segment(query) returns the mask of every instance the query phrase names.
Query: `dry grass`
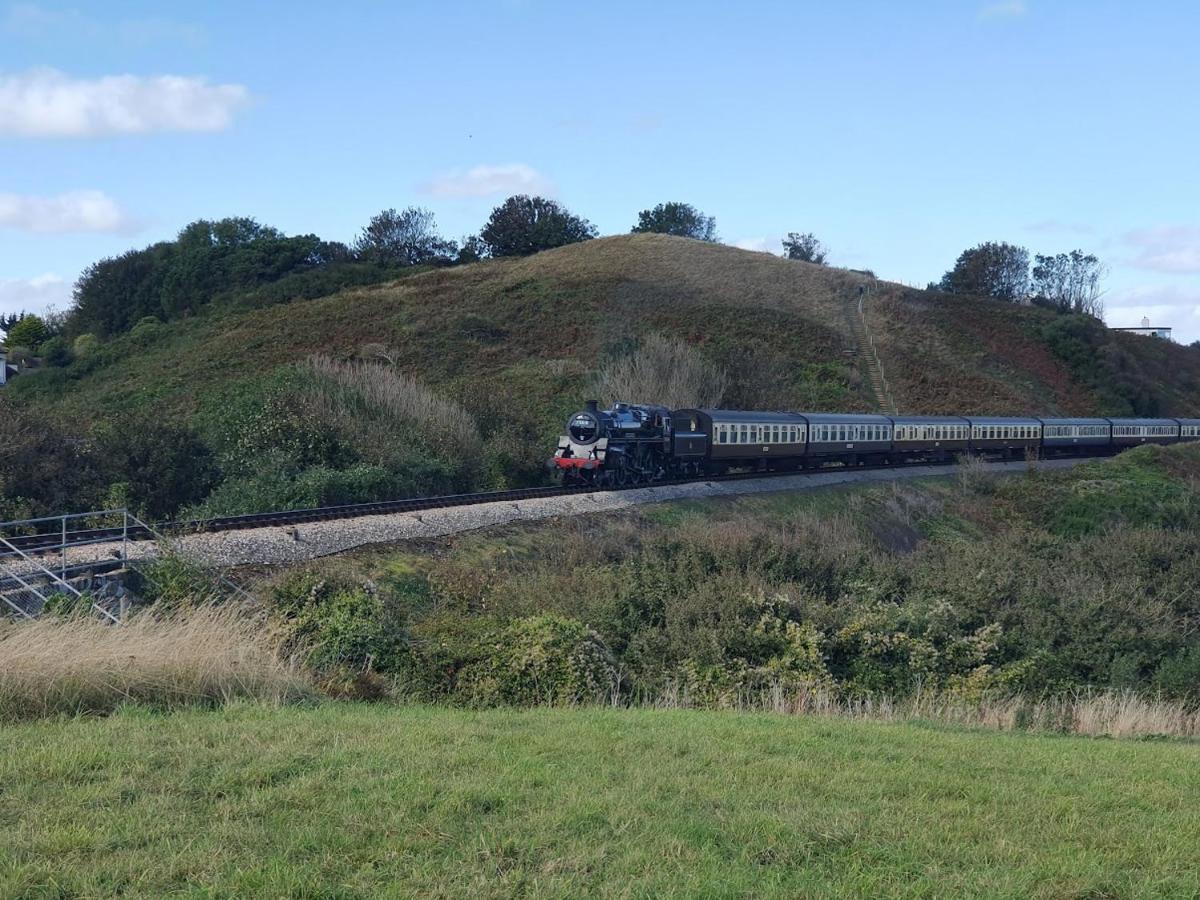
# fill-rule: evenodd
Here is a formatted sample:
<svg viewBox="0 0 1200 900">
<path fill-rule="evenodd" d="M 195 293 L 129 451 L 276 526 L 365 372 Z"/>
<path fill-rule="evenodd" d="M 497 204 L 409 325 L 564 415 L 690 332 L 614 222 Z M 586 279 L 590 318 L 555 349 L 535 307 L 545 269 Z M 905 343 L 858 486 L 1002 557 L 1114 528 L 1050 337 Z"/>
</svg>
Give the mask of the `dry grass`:
<svg viewBox="0 0 1200 900">
<path fill-rule="evenodd" d="M 688 407 L 714 407 L 720 403 L 728 384 L 727 373 L 704 358 L 700 352 L 682 341 L 659 334 L 651 334 L 644 338 L 636 351 L 615 361 L 600 372 L 595 384 L 595 393 L 607 402 L 655 403 L 673 408 Z"/>
<path fill-rule="evenodd" d="M 456 403 L 442 396 L 415 379 L 395 369 L 373 362 L 341 362 L 322 355 L 314 355 L 305 360 L 305 368 L 315 376 L 311 400 L 324 421 L 359 421 L 382 417 L 394 423 L 416 428 L 440 450 L 470 454 L 477 452 L 482 444 L 478 430 L 470 414 Z M 403 428 L 394 431 L 394 436 L 402 438 Z"/>
<path fill-rule="evenodd" d="M 218 706 L 242 698 L 279 704 L 311 695 L 310 688 L 297 662 L 279 658 L 276 641 L 263 622 L 246 616 L 233 607 L 205 607 L 163 619 L 144 613 L 133 617 L 122 626 L 111 626 L 93 617 L 47 618 L 0 627 L 0 722 L 61 715 L 104 714 L 130 702 L 163 709 L 194 705 Z"/>
<path fill-rule="evenodd" d="M 906 699 L 879 695 L 848 698 L 823 685 L 797 688 L 776 684 L 767 689 L 730 697 L 725 705 L 730 708 L 793 715 L 816 715 L 884 722 L 926 721 L 1007 731 L 1038 731 L 1118 738 L 1161 737 L 1200 738 L 1200 709 L 1176 701 L 1164 700 L 1129 691 L 1085 691 L 1041 699 L 1020 696 L 971 698 L 949 693 L 916 692 Z M 647 703 L 656 708 L 699 708 L 713 705 L 709 698 L 697 699 L 677 685 Z"/>
</svg>

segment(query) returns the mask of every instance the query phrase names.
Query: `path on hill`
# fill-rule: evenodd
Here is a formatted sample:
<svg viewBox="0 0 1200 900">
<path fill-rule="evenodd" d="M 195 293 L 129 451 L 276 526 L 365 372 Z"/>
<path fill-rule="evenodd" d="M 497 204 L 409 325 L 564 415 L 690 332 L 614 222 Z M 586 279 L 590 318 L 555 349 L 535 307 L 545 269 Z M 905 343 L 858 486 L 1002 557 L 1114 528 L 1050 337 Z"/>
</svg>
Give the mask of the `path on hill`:
<svg viewBox="0 0 1200 900">
<path fill-rule="evenodd" d="M 846 315 L 857 346 L 858 357 L 863 361 L 877 410 L 883 414 L 898 415 L 897 409 L 866 319 L 866 305 L 876 286 L 875 278 L 861 282 L 854 291 L 853 299 L 847 301 Z"/>
</svg>

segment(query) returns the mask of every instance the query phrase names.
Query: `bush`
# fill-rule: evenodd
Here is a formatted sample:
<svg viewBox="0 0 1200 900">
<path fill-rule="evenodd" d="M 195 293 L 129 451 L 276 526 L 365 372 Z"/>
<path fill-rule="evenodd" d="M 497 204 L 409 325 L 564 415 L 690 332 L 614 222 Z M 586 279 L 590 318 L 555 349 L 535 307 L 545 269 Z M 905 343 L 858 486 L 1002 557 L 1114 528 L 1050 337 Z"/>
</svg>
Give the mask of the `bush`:
<svg viewBox="0 0 1200 900">
<path fill-rule="evenodd" d="M 72 346 L 74 354 L 77 358 L 86 357 L 95 351 L 100 345 L 99 339 L 93 334 L 81 334 L 75 340 Z"/>
<path fill-rule="evenodd" d="M 612 655 L 596 633 L 579 621 L 551 615 L 520 618 L 484 639 L 482 657 L 464 668 L 458 675 L 456 690 L 459 697 L 476 705 L 488 706 L 502 704 L 523 706 L 545 704 L 563 704 L 612 699 L 617 689 L 616 667 Z"/>
<path fill-rule="evenodd" d="M 1153 685 L 1166 695 L 1195 702 L 1200 701 L 1200 645 L 1195 645 L 1165 659 L 1158 666 L 1153 678 Z"/>
<path fill-rule="evenodd" d="M 71 346 L 64 337 L 54 337 L 44 342 L 39 349 L 40 354 L 47 365 L 60 368 L 70 365 L 74 358 Z"/>
<path fill-rule="evenodd" d="M 196 503 L 205 497 L 217 481 L 218 473 L 212 451 L 190 427 L 159 420 L 151 415 L 133 415 L 112 420 L 99 429 L 96 436 L 98 448 L 117 494 L 124 497 L 137 514 L 156 520 L 166 519 L 185 506 Z"/>
<path fill-rule="evenodd" d="M 133 340 L 143 346 L 152 342 L 162 333 L 162 321 L 154 316 L 147 316 L 140 319 L 130 330 L 130 335 Z"/>
<path fill-rule="evenodd" d="M 325 576 L 311 572 L 303 572 L 289 577 L 275 587 L 271 595 L 273 613 L 284 629 L 286 649 L 301 655 L 327 685 L 336 688 L 353 683 L 363 672 L 376 671 L 385 674 L 401 672 L 407 665 L 407 622 L 403 608 L 390 593 L 380 591 L 376 585 L 333 575 Z"/>
</svg>

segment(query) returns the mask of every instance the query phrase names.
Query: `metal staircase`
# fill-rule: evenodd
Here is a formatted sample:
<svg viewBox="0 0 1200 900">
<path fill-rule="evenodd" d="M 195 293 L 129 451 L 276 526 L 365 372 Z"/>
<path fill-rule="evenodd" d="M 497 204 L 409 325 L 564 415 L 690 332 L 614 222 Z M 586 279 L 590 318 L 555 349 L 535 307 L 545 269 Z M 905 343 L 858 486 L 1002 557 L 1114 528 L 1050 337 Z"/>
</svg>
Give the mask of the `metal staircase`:
<svg viewBox="0 0 1200 900">
<path fill-rule="evenodd" d="M 139 559 L 130 559 L 131 539 L 137 539 L 143 551 L 133 555 L 148 560 L 169 555 L 182 556 L 179 545 L 124 509 L 106 510 L 0 523 L 0 617 L 37 618 L 57 596 L 75 608 L 85 604 L 105 619 L 118 624 L 137 597 L 128 590 L 128 576 L 133 573 L 162 592 L 164 588 L 150 568 L 139 564 Z M 205 582 L 195 589 L 214 598 L 233 597 L 246 601 L 253 599 L 226 572 L 200 565 Z M 154 542 L 148 548 L 147 536 Z"/>
<path fill-rule="evenodd" d="M 72 603 L 84 603 L 84 596 L 67 578 L 65 572 L 54 572 L 4 538 L 0 536 L 0 561 L 4 564 L 0 571 L 0 609 L 22 618 L 35 618 L 41 614 L 54 597 L 62 596 Z M 89 597 L 90 605 L 95 612 L 119 625 L 120 618 L 104 606 Z"/>
</svg>

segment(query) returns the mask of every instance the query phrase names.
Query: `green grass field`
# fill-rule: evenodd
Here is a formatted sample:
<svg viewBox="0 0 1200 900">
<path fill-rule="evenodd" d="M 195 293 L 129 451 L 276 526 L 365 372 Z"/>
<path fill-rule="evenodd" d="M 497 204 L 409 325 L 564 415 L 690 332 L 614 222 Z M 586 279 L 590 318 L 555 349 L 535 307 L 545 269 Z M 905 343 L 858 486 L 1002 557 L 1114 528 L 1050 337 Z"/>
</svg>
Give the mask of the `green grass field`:
<svg viewBox="0 0 1200 900">
<path fill-rule="evenodd" d="M 157 715 L 129 711 L 107 719 L 30 724 L 0 731 L 0 897 L 190 896 L 207 897 L 522 896 L 961 896 L 1064 897 L 1195 896 L 1200 887 L 1200 745 L 1180 742 L 1123 742 L 750 714 L 603 710 L 471 711 L 333 704 L 309 708 L 236 707 L 225 711 Z"/>
</svg>

